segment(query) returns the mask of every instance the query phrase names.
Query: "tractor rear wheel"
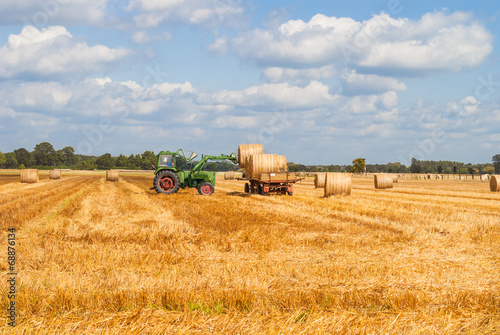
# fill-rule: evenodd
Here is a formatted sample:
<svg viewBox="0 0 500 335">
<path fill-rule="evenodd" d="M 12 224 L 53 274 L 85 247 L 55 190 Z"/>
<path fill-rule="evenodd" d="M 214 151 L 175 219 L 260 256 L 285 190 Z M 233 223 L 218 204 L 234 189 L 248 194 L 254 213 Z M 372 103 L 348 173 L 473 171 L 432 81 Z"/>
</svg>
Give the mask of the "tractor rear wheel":
<svg viewBox="0 0 500 335">
<path fill-rule="evenodd" d="M 211 195 L 214 191 L 214 187 L 211 183 L 207 182 L 202 182 L 202 183 L 198 185 L 198 191 L 200 195 Z"/>
<path fill-rule="evenodd" d="M 175 172 L 168 170 L 164 170 L 157 173 L 154 180 L 154 187 L 157 193 L 171 194 L 175 193 L 179 190 L 180 186 L 180 181 L 178 176 Z"/>
</svg>

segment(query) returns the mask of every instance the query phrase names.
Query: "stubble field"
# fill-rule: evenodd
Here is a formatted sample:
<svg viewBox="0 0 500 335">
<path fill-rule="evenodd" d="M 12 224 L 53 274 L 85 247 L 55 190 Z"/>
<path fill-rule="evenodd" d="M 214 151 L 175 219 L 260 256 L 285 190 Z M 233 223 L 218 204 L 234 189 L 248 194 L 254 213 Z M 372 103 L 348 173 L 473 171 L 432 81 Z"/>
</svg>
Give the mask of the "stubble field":
<svg viewBox="0 0 500 335">
<path fill-rule="evenodd" d="M 59 181 L 42 178 L 38 184 L 20 184 L 18 177 L 0 176 L 0 221 L 3 250 L 0 254 L 0 269 L 7 274 L 6 229 L 16 227 L 18 286 L 16 328 L 7 326 L 6 312 L 1 313 L 2 333 L 171 334 L 253 334 L 499 334 L 500 328 L 500 193 L 492 193 L 486 182 L 451 180 L 400 180 L 392 190 L 374 190 L 372 178 L 353 178 L 352 196 L 324 198 L 322 190 L 314 189 L 313 178 L 308 178 L 295 186 L 293 197 L 248 195 L 243 192 L 244 182 L 218 179 L 213 196 L 200 196 L 194 188 L 168 196 L 151 191 L 153 174 L 122 174 L 118 182 L 106 182 L 102 174 L 65 174 Z M 6 281 L 0 287 L 0 299 L 3 312 L 8 306 Z"/>
</svg>

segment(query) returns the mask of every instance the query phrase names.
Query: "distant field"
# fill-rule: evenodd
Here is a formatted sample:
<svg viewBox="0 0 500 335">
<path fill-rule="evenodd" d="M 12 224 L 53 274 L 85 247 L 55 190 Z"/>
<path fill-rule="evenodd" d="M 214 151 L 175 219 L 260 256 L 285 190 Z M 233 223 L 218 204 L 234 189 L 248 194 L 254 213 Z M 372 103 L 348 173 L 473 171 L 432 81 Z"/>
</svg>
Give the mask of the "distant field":
<svg viewBox="0 0 500 335">
<path fill-rule="evenodd" d="M 323 198 L 323 191 L 315 188 L 310 177 L 295 186 L 294 196 L 264 196 L 243 194 L 244 181 L 224 181 L 219 175 L 213 196 L 200 196 L 195 189 L 187 189 L 168 196 L 150 190 L 153 173 L 123 173 L 117 183 L 106 182 L 102 174 L 93 172 L 64 174 L 61 180 L 42 179 L 38 184 L 21 184 L 17 173 L 0 174 L 0 219 L 2 241 L 6 241 L 8 227 L 17 227 L 19 290 L 17 301 L 19 325 L 14 329 L 3 327 L 4 333 L 19 332 L 110 334 L 168 334 L 172 333 L 239 334 L 259 333 L 282 334 L 499 334 L 500 328 L 500 193 L 490 193 L 488 183 L 476 180 L 400 180 L 392 189 L 375 191 L 372 178 L 353 178 L 352 196 Z M 4 312 L 7 306 L 7 285 L 0 285 L 0 301 Z M 0 254 L 0 270 L 7 272 L 6 246 Z M 6 324 L 5 312 L 0 318 Z"/>
</svg>

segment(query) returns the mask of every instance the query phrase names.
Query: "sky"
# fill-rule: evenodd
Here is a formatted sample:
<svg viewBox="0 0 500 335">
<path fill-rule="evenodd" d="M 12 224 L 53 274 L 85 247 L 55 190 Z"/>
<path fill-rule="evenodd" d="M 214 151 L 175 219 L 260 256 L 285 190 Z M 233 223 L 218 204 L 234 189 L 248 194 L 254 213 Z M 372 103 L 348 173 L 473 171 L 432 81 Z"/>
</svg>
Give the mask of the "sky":
<svg viewBox="0 0 500 335">
<path fill-rule="evenodd" d="M 409 165 L 412 157 L 422 160 L 450 160 L 468 163 L 489 163 L 493 155 L 500 153 L 500 61 L 498 37 L 500 8 L 493 1 L 360 0 L 342 1 L 182 0 L 3 0 L 0 4 L 0 151 L 5 153 L 23 147 L 30 151 L 40 142 L 50 142 L 57 150 L 70 145 L 80 154 L 99 156 L 105 153 L 128 155 L 152 151 L 184 149 L 210 155 L 235 153 L 239 144 L 262 143 L 265 152 L 285 155 L 288 161 L 310 165 L 349 164 L 357 157 L 366 158 L 368 164 L 395 162 Z"/>
</svg>

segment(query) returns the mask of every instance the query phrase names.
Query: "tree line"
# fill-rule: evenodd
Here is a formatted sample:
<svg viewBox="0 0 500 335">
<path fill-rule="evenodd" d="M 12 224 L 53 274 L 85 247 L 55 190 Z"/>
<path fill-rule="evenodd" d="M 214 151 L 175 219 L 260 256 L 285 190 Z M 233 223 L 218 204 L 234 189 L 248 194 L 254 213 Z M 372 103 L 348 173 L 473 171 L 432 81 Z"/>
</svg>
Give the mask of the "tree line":
<svg viewBox="0 0 500 335">
<path fill-rule="evenodd" d="M 149 170 L 156 166 L 158 161 L 157 155 L 152 151 L 146 151 L 141 154 L 132 154 L 128 156 L 121 154 L 115 157 L 108 153 L 95 157 L 77 154 L 70 145 L 56 151 L 50 142 L 43 142 L 36 145 L 31 152 L 24 148 L 17 149 L 12 152 L 0 153 L 0 167 L 13 169 L 24 168 L 51 169 L 55 168 L 84 170 L 105 169 L 112 169 Z M 362 172 L 366 166 L 366 173 L 415 173 L 462 174 L 490 174 L 495 173 L 500 174 L 500 153 L 492 157 L 492 163 L 478 164 L 465 163 L 450 161 L 422 161 L 412 158 L 411 166 L 407 167 L 399 162 L 383 164 L 365 164 L 364 160 L 359 158 L 353 160 L 352 165 L 306 165 L 290 162 L 288 164 L 289 171 L 312 172 Z M 218 171 L 238 171 L 238 166 L 226 161 L 210 162 L 205 165 L 205 170 Z"/>
</svg>

